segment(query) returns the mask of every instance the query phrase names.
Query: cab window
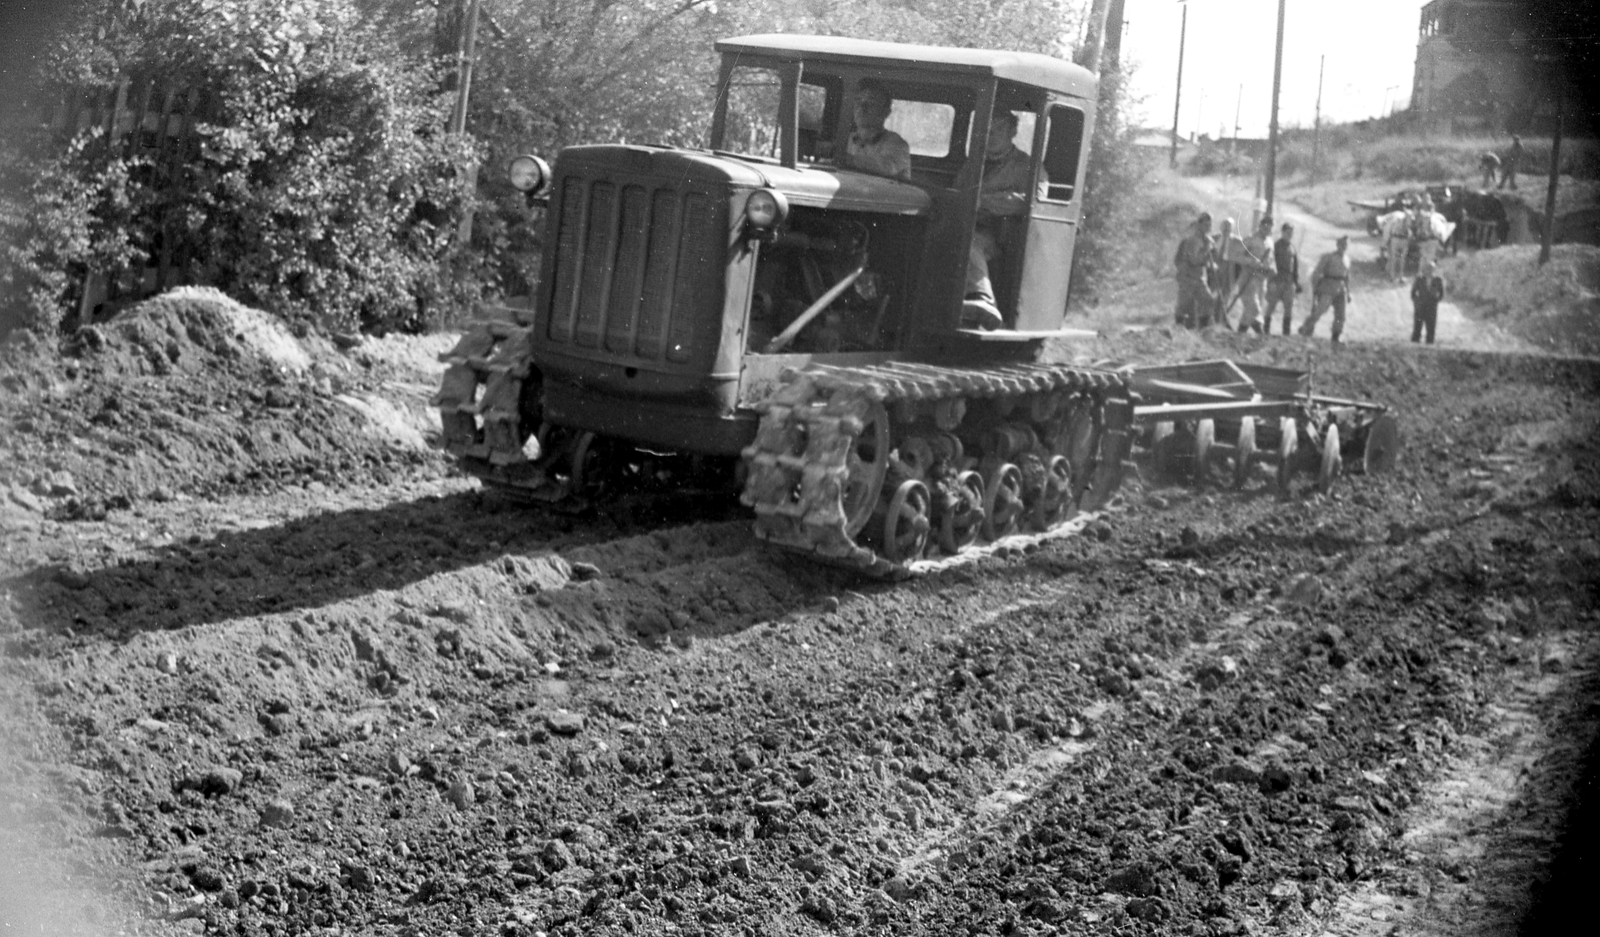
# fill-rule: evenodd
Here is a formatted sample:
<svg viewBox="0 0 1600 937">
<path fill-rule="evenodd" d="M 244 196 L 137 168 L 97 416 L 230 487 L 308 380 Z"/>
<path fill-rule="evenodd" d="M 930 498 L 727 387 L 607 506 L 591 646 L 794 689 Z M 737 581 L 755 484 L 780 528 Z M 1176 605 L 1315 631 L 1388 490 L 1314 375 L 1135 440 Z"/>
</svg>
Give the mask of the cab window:
<svg viewBox="0 0 1600 937">
<path fill-rule="evenodd" d="M 779 153 L 779 106 L 781 95 L 781 78 L 775 69 L 740 66 L 732 69 L 727 88 L 727 123 L 722 145 L 727 151 L 776 159 Z"/>
<path fill-rule="evenodd" d="M 912 155 L 940 159 L 951 156 L 956 110 L 951 104 L 938 102 L 900 99 L 895 101 L 885 125 L 886 129 L 897 133 L 907 141 Z"/>
<path fill-rule="evenodd" d="M 1049 182 L 1045 187 L 1044 200 L 1057 202 L 1068 202 L 1074 199 L 1085 126 L 1084 110 L 1073 106 L 1057 104 L 1049 108 L 1046 147 L 1043 164 Z"/>
</svg>

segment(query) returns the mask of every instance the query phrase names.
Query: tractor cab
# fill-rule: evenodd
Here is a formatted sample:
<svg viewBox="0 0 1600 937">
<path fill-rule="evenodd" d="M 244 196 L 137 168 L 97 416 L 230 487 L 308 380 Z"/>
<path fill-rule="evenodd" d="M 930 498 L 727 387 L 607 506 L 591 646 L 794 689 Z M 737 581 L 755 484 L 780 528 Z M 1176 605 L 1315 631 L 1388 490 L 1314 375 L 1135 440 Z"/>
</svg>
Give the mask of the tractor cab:
<svg viewBox="0 0 1600 937">
<path fill-rule="evenodd" d="M 1029 342 L 1057 333 L 1064 318 L 1096 90 L 1095 76 L 1078 66 L 1039 54 L 918 46 L 831 37 L 768 35 L 724 40 L 710 144 L 714 154 L 750 163 L 766 175 L 772 201 L 784 203 L 769 228 L 759 232 L 749 325 L 749 351 L 908 351 L 945 356 L 974 341 Z M 893 99 L 884 128 L 904 140 L 910 152 L 909 173 L 899 179 L 847 167 L 857 101 L 870 88 Z M 976 231 L 991 239 L 989 275 L 1004 327 L 993 331 L 963 327 L 961 314 Z M 1012 214 L 984 212 L 985 196 L 994 191 L 996 160 L 984 158 L 991 123 L 1009 115 L 1016 119 L 1008 187 L 1019 193 Z M 820 308 L 817 301 L 854 274 L 850 284 Z M 1026 162 L 1025 178 L 1017 179 L 1018 159 Z"/>
</svg>

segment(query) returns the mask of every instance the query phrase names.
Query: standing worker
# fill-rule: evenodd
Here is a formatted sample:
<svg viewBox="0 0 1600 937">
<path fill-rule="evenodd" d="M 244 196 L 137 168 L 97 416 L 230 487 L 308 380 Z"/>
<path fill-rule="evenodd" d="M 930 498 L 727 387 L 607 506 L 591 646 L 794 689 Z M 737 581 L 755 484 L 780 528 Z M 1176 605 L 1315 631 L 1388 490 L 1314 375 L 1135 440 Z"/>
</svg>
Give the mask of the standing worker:
<svg viewBox="0 0 1600 937">
<path fill-rule="evenodd" d="M 1214 300 L 1215 296 L 1207 282 L 1207 274 L 1212 265 L 1211 214 L 1202 212 L 1191 227 L 1190 233 L 1179 242 L 1174 258 L 1177 286 L 1176 325 L 1193 328 L 1208 305 Z"/>
<path fill-rule="evenodd" d="M 1241 270 L 1239 262 L 1243 255 L 1243 241 L 1235 232 L 1234 218 L 1226 218 L 1222 221 L 1213 251 L 1214 277 L 1212 283 L 1216 296 L 1212 320 L 1226 327 L 1227 306 L 1238 282 Z M 1201 328 L 1211 323 L 1202 321 Z"/>
<path fill-rule="evenodd" d="M 1506 188 L 1508 181 L 1510 190 L 1517 190 L 1516 175 L 1520 167 L 1524 152 L 1519 135 L 1512 134 L 1512 144 L 1503 163 L 1502 174 L 1498 188 L 1502 189 Z"/>
<path fill-rule="evenodd" d="M 1402 281 L 1406 256 L 1409 249 L 1409 238 L 1410 214 L 1402 209 L 1380 216 L 1377 221 L 1384 246 L 1384 251 L 1387 263 L 1387 273 L 1391 282 L 1398 283 Z"/>
<path fill-rule="evenodd" d="M 1483 179 L 1482 188 L 1486 190 L 1494 187 L 1501 167 L 1500 157 L 1492 151 L 1486 151 L 1480 156 L 1479 165 Z"/>
<path fill-rule="evenodd" d="M 1334 345 L 1339 344 L 1345 321 L 1346 308 L 1350 298 L 1349 283 L 1350 267 L 1347 255 L 1349 236 L 1339 236 L 1336 241 L 1336 249 L 1321 256 L 1311 276 L 1313 289 L 1313 305 L 1311 314 L 1299 330 L 1299 334 L 1306 337 L 1312 336 L 1318 320 L 1331 304 L 1334 312 L 1331 328 L 1331 339 Z"/>
<path fill-rule="evenodd" d="M 1425 331 L 1427 344 L 1434 344 L 1438 309 L 1446 290 L 1444 279 L 1437 274 L 1435 265 L 1432 261 L 1424 263 L 1411 288 L 1411 294 L 1414 310 L 1413 331 L 1411 337 L 1413 343 L 1419 342 Z"/>
<path fill-rule="evenodd" d="M 1271 322 L 1275 308 L 1281 301 L 1283 308 L 1283 321 L 1281 334 L 1288 335 L 1291 329 L 1292 313 L 1295 297 L 1302 290 L 1298 266 L 1298 256 L 1292 241 L 1294 230 L 1292 224 L 1286 222 L 1282 225 L 1280 238 L 1273 244 L 1273 259 L 1275 270 L 1268 284 L 1267 302 L 1262 324 L 1265 334 L 1271 335 Z"/>
<path fill-rule="evenodd" d="M 1412 239 L 1418 250 L 1418 267 L 1419 275 L 1423 265 L 1434 263 L 1440 246 L 1440 237 L 1439 222 L 1443 220 L 1436 215 L 1431 197 L 1425 193 L 1413 216 Z"/>
<path fill-rule="evenodd" d="M 1258 322 L 1266 300 L 1267 281 L 1275 272 L 1271 241 L 1272 218 L 1265 215 L 1259 222 L 1255 233 L 1243 242 L 1244 257 L 1241 261 L 1242 273 L 1239 294 L 1243 302 L 1243 309 L 1238 327 L 1240 334 L 1253 327 L 1258 333 L 1262 329 Z"/>
</svg>

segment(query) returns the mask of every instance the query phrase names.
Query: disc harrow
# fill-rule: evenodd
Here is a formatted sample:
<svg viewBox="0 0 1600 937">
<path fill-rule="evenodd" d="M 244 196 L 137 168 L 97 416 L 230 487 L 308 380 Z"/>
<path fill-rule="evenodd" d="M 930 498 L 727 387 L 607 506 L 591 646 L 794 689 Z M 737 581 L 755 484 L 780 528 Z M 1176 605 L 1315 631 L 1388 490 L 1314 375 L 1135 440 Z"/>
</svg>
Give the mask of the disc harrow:
<svg viewBox="0 0 1600 937">
<path fill-rule="evenodd" d="M 754 442 L 744 451 L 747 474 L 742 501 L 756 512 L 756 535 L 770 543 L 878 577 L 907 575 L 921 566 L 1024 531 L 1047 532 L 1062 527 L 1074 514 L 1103 507 L 1119 486 L 1131 442 L 1133 413 L 1125 374 L 1098 368 L 1042 364 L 967 370 L 903 362 L 859 367 L 814 366 L 783 372 L 781 386 L 759 407 L 761 418 Z"/>
<path fill-rule="evenodd" d="M 1400 445 L 1398 422 L 1387 406 L 1313 394 L 1306 372 L 1220 360 L 1129 369 L 1135 397 L 1139 452 L 1152 463 L 1156 473 L 1171 478 L 1189 478 L 1198 486 L 1213 485 L 1243 489 L 1268 465 L 1275 493 L 1287 498 L 1296 474 L 1315 474 L 1318 490 L 1328 491 L 1347 470 L 1378 474 L 1393 469 Z"/>
</svg>

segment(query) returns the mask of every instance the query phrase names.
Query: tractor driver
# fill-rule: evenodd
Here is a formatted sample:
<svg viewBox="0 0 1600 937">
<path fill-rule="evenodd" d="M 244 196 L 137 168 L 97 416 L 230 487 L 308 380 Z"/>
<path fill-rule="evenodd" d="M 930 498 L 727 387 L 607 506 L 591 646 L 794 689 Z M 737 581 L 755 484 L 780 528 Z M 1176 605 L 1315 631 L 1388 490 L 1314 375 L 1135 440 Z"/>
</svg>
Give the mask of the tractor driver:
<svg viewBox="0 0 1600 937">
<path fill-rule="evenodd" d="M 997 306 L 988 267 L 1003 253 L 1000 238 L 1001 218 L 1025 214 L 1028 204 L 1028 189 L 1031 172 L 1031 157 L 1012 143 L 1018 127 L 1018 116 L 1010 110 L 997 108 L 990 122 L 984 154 L 978 213 L 970 250 L 961 323 L 963 327 L 975 327 L 991 330 L 1004 327 L 1004 319 Z M 1040 178 L 1039 185 L 1046 185 L 1046 179 Z"/>
<path fill-rule="evenodd" d="M 893 100 L 883 87 L 867 79 L 859 85 L 854 106 L 854 129 L 849 136 L 841 166 L 861 172 L 909 181 L 911 169 L 910 150 L 907 141 L 898 134 L 885 128 L 885 123 L 892 110 Z"/>
</svg>

